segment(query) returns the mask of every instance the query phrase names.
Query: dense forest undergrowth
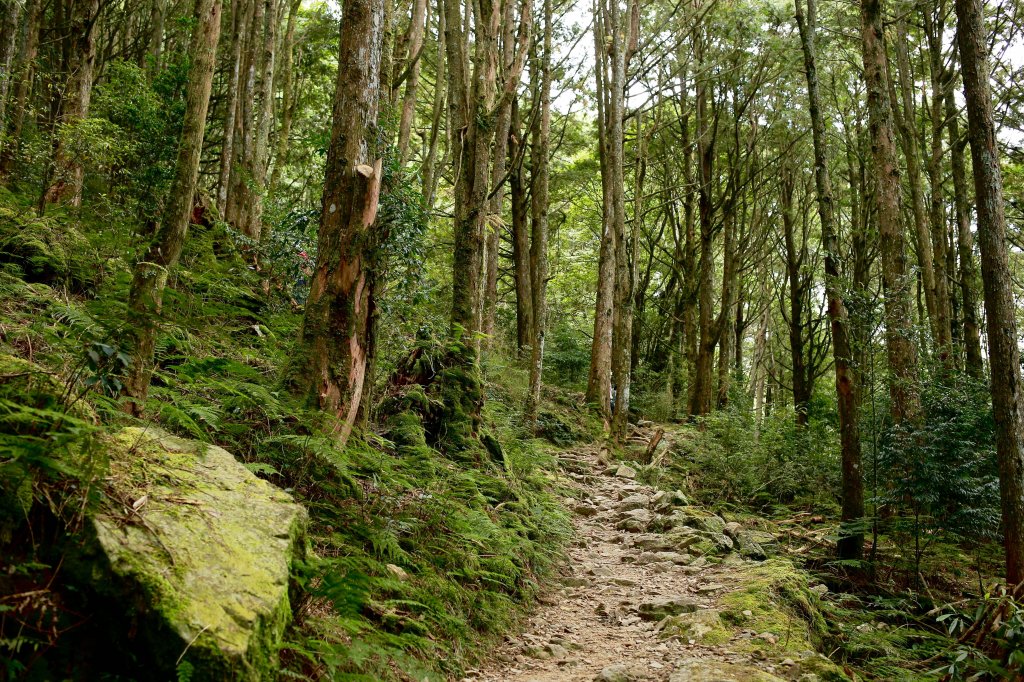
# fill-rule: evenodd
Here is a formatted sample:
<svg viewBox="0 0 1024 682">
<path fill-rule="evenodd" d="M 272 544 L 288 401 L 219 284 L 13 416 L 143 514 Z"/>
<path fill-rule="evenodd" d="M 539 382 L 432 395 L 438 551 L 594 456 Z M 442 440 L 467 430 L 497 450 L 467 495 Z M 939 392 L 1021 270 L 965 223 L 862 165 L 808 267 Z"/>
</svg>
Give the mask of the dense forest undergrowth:
<svg viewBox="0 0 1024 682">
<path fill-rule="evenodd" d="M 359 672 L 366 679 L 452 674 L 485 642 L 510 629 L 554 569 L 568 529 L 566 512 L 556 497 L 555 445 L 531 439 L 520 422 L 521 371 L 495 366 L 487 374 L 505 376 L 506 382 L 445 387 L 458 379 L 444 368 L 463 347 L 423 335 L 402 372 L 403 385 L 385 388 L 374 429 L 340 449 L 322 418 L 280 388 L 288 358 L 279 339 L 293 334 L 300 318 L 287 295 L 264 296 L 259 275 L 246 265 L 243 246 L 217 225 L 194 232 L 174 285 L 173 306 L 190 320 L 167 325 L 157 351 L 162 365 L 146 408 L 147 424 L 228 449 L 252 471 L 292 493 L 309 511 L 309 541 L 314 553 L 296 565 L 296 622 L 282 649 L 283 669 L 317 677 Z M 95 594 L 85 597 L 67 567 L 84 541 L 77 534 L 98 505 L 109 503 L 111 433 L 134 423 L 111 397 L 124 368 L 117 341 L 123 333 L 129 264 L 115 255 L 131 233 L 94 215 L 55 213 L 40 220 L 8 193 L 3 198 L 3 344 L 4 500 L 3 640 L 6 675 L 34 679 L 66 677 L 73 668 L 78 678 L 148 678 L 155 653 L 131 644 L 132 613 L 104 614 Z M 457 391 L 473 402 L 487 399 L 483 417 L 488 436 L 470 446 L 434 429 L 456 420 L 435 412 L 453 404 L 444 391 Z M 543 411 L 556 443 L 594 438 L 594 419 L 564 398 Z"/>
<path fill-rule="evenodd" d="M 309 511 L 309 554 L 293 563 L 293 622 L 281 645 L 281 678 L 437 679 L 457 676 L 517 625 L 563 568 L 574 501 L 558 453 L 583 443 L 602 442 L 602 424 L 572 387 L 572 363 L 557 365 L 539 411 L 537 435 L 522 420 L 528 373 L 495 351 L 484 356 L 482 381 L 460 369 L 465 346 L 421 329 L 408 337 L 411 351 L 380 377 L 369 429 L 339 448 L 329 421 L 281 388 L 290 360 L 280 339 L 293 335 L 301 317 L 289 286 L 252 268 L 247 245 L 218 222 L 196 226 L 169 291 L 171 311 L 156 351 L 160 366 L 141 421 L 127 414 L 116 397 L 126 361 L 117 343 L 124 333 L 129 262 L 118 255 L 130 249 L 133 227 L 84 210 L 52 211 L 39 219 L 26 198 L 4 192 L 0 212 L 3 367 L 3 572 L 3 642 L 7 677 L 48 680 L 75 672 L 76 679 L 146 679 L 173 654 L 180 679 L 191 675 L 189 657 L 134 645 L 145 608 L 98 588 L 82 565 L 89 553 L 88 519 L 109 504 L 126 511 L 141 498 L 124 498 L 113 482 L 115 432 L 137 423 L 226 448 L 252 472 L 293 494 Z M 922 679 L 997 669 L 994 644 L 1015 647 L 1020 611 L 1011 611 L 1000 630 L 956 644 L 976 604 L 985 604 L 1001 563 L 997 544 L 971 532 L 971 521 L 920 513 L 882 516 L 865 562 L 838 562 L 833 557 L 837 517 L 835 435 L 825 418 L 796 429 L 791 410 L 781 409 L 755 426 L 739 395 L 734 406 L 697 424 L 641 422 L 647 434 L 601 456 L 633 465 L 639 481 L 667 490 L 681 490 L 701 509 L 769 531 L 798 568 L 797 587 L 822 580 L 832 589 L 807 612 L 819 647 L 853 679 Z M 992 514 L 981 491 L 937 489 L 935 476 L 921 482 L 932 497 L 882 484 L 877 499 L 895 496 L 923 505 L 932 499 L 965 516 Z M 940 424 L 956 433 L 964 448 L 986 447 L 968 440 L 984 425 L 963 419 L 963 400 L 980 400 L 966 382 L 963 395 L 936 395 L 933 415 L 950 399 L 958 411 Z M 478 437 L 458 433 L 473 404 L 483 404 Z M 768 584 L 753 591 L 751 599 L 793 599 Z M 650 392 L 651 412 L 657 414 L 658 394 Z"/>
</svg>

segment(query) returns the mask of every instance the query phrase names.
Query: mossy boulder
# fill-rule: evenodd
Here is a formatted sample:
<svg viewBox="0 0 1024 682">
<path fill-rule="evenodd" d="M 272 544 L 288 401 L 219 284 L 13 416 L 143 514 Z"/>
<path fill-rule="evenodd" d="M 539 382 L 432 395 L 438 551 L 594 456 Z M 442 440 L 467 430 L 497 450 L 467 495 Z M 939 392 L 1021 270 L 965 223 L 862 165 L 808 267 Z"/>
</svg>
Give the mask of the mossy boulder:
<svg viewBox="0 0 1024 682">
<path fill-rule="evenodd" d="M 713 609 L 698 609 L 691 612 L 667 617 L 656 625 L 656 629 L 662 638 L 677 637 L 685 641 L 694 640 L 709 645 L 719 645 L 727 643 L 733 634 L 723 623 L 717 610 Z"/>
<path fill-rule="evenodd" d="M 711 659 L 689 659 L 681 663 L 669 678 L 669 682 L 782 682 L 781 678 L 777 677 L 759 669 L 741 666 Z"/>
<path fill-rule="evenodd" d="M 277 650 L 291 617 L 289 590 L 291 565 L 304 556 L 306 511 L 287 494 L 255 476 L 224 449 L 175 437 L 154 428 L 126 428 L 110 439 L 110 473 L 106 501 L 90 520 L 95 537 L 90 579 L 98 592 L 123 606 L 152 658 L 156 678 L 172 679 L 176 667 L 190 669 L 192 680 L 269 680 L 277 666 Z"/>
<path fill-rule="evenodd" d="M 719 611 L 722 621 L 736 632 L 754 632 L 758 636 L 731 640 L 730 646 L 739 651 L 757 651 L 759 656 L 782 659 L 789 658 L 801 661 L 791 672 L 810 672 L 823 681 L 837 682 L 848 679 L 841 669 L 829 660 L 813 653 L 824 648 L 828 640 L 829 631 L 820 597 L 809 589 L 810 576 L 787 559 L 776 557 L 759 563 L 747 562 L 738 563 L 728 580 L 735 588 L 719 597 L 715 607 Z"/>
</svg>

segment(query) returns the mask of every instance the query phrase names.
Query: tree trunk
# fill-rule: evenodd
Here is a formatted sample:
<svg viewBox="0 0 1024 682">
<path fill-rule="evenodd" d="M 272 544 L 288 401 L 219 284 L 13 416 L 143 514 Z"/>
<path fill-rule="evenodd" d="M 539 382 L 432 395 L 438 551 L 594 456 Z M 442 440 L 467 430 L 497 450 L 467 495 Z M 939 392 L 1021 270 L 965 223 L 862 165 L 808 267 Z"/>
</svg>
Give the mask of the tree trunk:
<svg viewBox="0 0 1024 682">
<path fill-rule="evenodd" d="M 70 18 L 69 34 L 73 43 L 72 55 L 68 62 L 67 84 L 60 106 L 60 124 L 53 162 L 53 175 L 45 194 L 45 203 L 68 203 L 74 206 L 81 205 L 84 171 L 81 160 L 71 153 L 60 138 L 64 127 L 73 125 L 87 118 L 90 105 L 93 75 L 96 59 L 96 39 L 100 6 L 99 0 L 74 0 Z"/>
<path fill-rule="evenodd" d="M 408 160 L 408 153 L 412 127 L 415 117 L 416 96 L 418 91 L 420 67 L 421 62 L 420 55 L 422 49 L 425 30 L 425 25 L 429 20 L 426 0 L 414 0 L 409 36 L 409 57 L 413 62 L 408 66 L 409 74 L 405 86 L 399 125 L 398 146 L 400 163 L 404 167 Z"/>
<path fill-rule="evenodd" d="M 735 340 L 736 326 L 736 290 L 738 283 L 738 274 L 736 259 L 736 213 L 735 198 L 728 200 L 723 219 L 723 268 L 721 302 L 718 326 L 718 338 L 719 348 L 717 372 L 717 389 L 716 404 L 719 409 L 724 409 L 728 403 L 731 373 L 730 368 L 734 358 L 733 344 Z"/>
<path fill-rule="evenodd" d="M 422 167 L 423 187 L 422 185 L 423 209 L 428 212 L 432 211 L 435 198 L 437 182 L 439 175 L 436 171 L 436 163 L 438 146 L 440 141 L 440 133 L 441 123 L 446 110 L 447 98 L 447 91 L 442 85 L 446 80 L 447 76 L 445 54 L 445 14 L 441 5 L 444 0 L 439 0 L 439 9 L 437 17 L 438 25 L 438 33 L 436 61 L 436 73 L 431 123 L 431 127 L 427 144 L 427 152 Z"/>
<path fill-rule="evenodd" d="M 227 89 L 227 106 L 225 115 L 217 190 L 217 208 L 221 217 L 226 216 L 228 198 L 233 169 L 235 136 L 239 127 L 241 88 L 244 65 L 245 45 L 249 39 L 249 28 L 256 0 L 232 0 L 231 18 L 232 22 L 230 72 Z"/>
<path fill-rule="evenodd" d="M 984 372 L 980 341 L 980 327 L 978 319 L 977 286 L 978 277 L 973 248 L 967 177 L 964 154 L 966 140 L 961 138 L 958 114 L 952 88 L 946 92 L 945 107 L 948 128 L 956 223 L 956 243 L 958 259 L 958 276 L 960 285 L 965 355 L 965 370 L 971 377 L 980 378 Z"/>
<path fill-rule="evenodd" d="M 916 127 L 916 109 L 913 96 L 914 83 L 908 56 L 905 22 L 901 19 L 897 23 L 897 37 L 895 47 L 899 69 L 899 81 L 903 112 L 893 104 L 892 111 L 901 134 L 906 162 L 919 267 L 927 313 L 932 334 L 932 341 L 940 359 L 948 356 L 950 334 L 948 304 L 944 280 L 940 283 L 936 270 L 933 246 L 925 210 L 920 165 L 920 147 Z"/>
<path fill-rule="evenodd" d="M 11 84 L 14 77 L 13 67 L 23 5 L 20 0 L 7 0 L 3 18 L 0 24 L 0 131 L 6 130 L 7 122 L 6 107 Z"/>
<path fill-rule="evenodd" d="M 631 255 L 627 240 L 625 207 L 624 134 L 625 95 L 627 72 L 635 37 L 621 15 L 617 0 L 611 0 L 605 20 L 606 36 L 612 36 L 610 48 L 607 53 L 611 66 L 611 79 L 606 90 L 606 140 L 608 160 L 604 170 L 609 174 L 610 196 L 604 198 L 611 201 L 611 212 L 607 215 L 612 221 L 613 242 L 615 253 L 612 332 L 612 377 L 614 400 L 610 435 L 619 443 L 626 437 L 630 391 L 630 356 L 633 321 L 633 292 L 635 281 L 636 249 Z M 637 234 L 639 215 L 632 226 L 633 235 Z"/>
<path fill-rule="evenodd" d="M 1021 374 L 1013 286 L 1008 261 L 1002 182 L 989 79 L 987 44 L 981 0 L 956 0 L 957 33 L 968 119 L 968 134 L 974 171 L 979 245 L 982 259 L 982 276 L 989 343 L 991 385 L 999 472 L 1007 583 L 1014 586 L 1024 581 L 1024 455 Z"/>
<path fill-rule="evenodd" d="M 146 53 L 145 67 L 151 83 L 160 71 L 163 48 L 166 13 L 167 8 L 164 0 L 151 0 L 151 9 L 149 27 L 149 36 Z"/>
<path fill-rule="evenodd" d="M 497 68 L 497 32 L 501 11 L 500 3 L 489 0 L 481 0 L 476 6 L 475 21 L 471 22 L 473 30 L 473 68 L 470 74 L 470 37 L 463 27 L 463 19 L 469 22 L 469 11 L 464 18 L 460 0 L 445 0 L 446 24 L 446 48 L 448 57 L 450 125 L 457 132 L 458 160 L 454 189 L 454 252 L 453 256 L 451 325 L 453 335 L 469 339 L 480 329 L 479 302 L 484 242 L 484 223 L 486 212 Z"/>
<path fill-rule="evenodd" d="M 529 264 L 530 238 L 528 227 L 528 215 L 527 192 L 524 186 L 523 168 L 520 147 L 523 145 L 518 101 L 513 98 L 511 116 L 509 155 L 512 165 L 510 173 L 510 193 L 512 233 L 512 247 L 514 278 L 516 301 L 516 343 L 517 357 L 521 360 L 527 360 L 527 350 L 531 345 L 531 331 L 534 327 L 533 320 L 533 302 L 531 269 Z"/>
<path fill-rule="evenodd" d="M 290 134 L 296 106 L 294 92 L 295 81 L 293 70 L 295 47 L 295 30 L 297 17 L 301 4 L 301 0 L 292 0 L 289 10 L 285 35 L 283 40 L 282 53 L 283 58 L 280 69 L 282 80 L 282 95 L 280 117 L 280 126 L 277 133 L 276 146 L 271 177 L 269 185 L 271 191 L 278 189 L 283 169 L 287 162 L 290 146 Z"/>
<path fill-rule="evenodd" d="M 707 84 L 708 75 L 701 72 L 696 81 L 697 150 L 699 176 L 698 180 L 699 252 L 697 287 L 698 337 L 693 376 L 691 380 L 688 414 L 692 417 L 710 414 L 712 403 L 712 372 L 716 337 L 712 319 L 714 254 L 713 249 L 713 205 L 711 193 L 714 168 L 715 141 L 709 120 Z M 703 65 L 703 46 L 704 36 L 697 30 L 694 40 L 695 59 L 699 65 Z"/>
<path fill-rule="evenodd" d="M 816 13 L 816 0 L 807 0 L 807 13 L 805 18 L 801 0 L 796 0 L 796 17 L 800 34 L 807 83 L 814 152 L 815 183 L 824 257 L 826 301 L 831 328 L 840 435 L 842 470 L 842 503 L 841 520 L 843 525 L 837 545 L 838 558 L 845 560 L 860 560 L 863 556 L 864 533 L 862 529 L 864 514 L 864 499 L 862 461 L 857 403 L 857 377 L 851 366 L 853 361 L 850 339 L 849 317 L 842 295 L 838 256 L 840 252 L 836 226 L 834 199 L 828 163 L 826 128 L 821 110 L 816 65 L 815 35 L 817 30 Z"/>
<path fill-rule="evenodd" d="M 240 117 L 236 119 L 236 140 L 233 146 L 234 158 L 224 219 L 252 241 L 259 242 L 262 230 L 262 200 L 266 184 L 269 155 L 269 137 L 273 117 L 274 81 L 276 49 L 278 0 L 256 0 L 252 19 L 245 63 L 245 86 L 240 103 Z"/>
<path fill-rule="evenodd" d="M 596 64 L 595 69 L 598 106 L 598 138 L 602 185 L 602 216 L 594 326 L 586 401 L 595 404 L 609 427 L 611 415 L 611 384 L 614 292 L 615 288 L 615 245 L 614 240 L 610 178 L 609 142 L 605 122 L 608 115 L 606 111 L 607 91 L 610 87 L 607 81 L 605 34 L 606 30 L 603 21 L 603 13 L 599 13 L 595 2 L 594 26 Z"/>
<path fill-rule="evenodd" d="M 923 13 L 929 49 L 931 89 L 930 117 L 931 121 L 930 150 L 927 166 L 930 191 L 929 219 L 934 260 L 936 308 L 938 316 L 936 325 L 940 333 L 936 346 L 943 368 L 953 368 L 955 364 L 953 337 L 953 306 L 947 282 L 947 261 L 946 220 L 943 187 L 943 104 L 944 100 L 942 38 L 933 23 L 931 11 L 926 9 Z"/>
<path fill-rule="evenodd" d="M 21 137 L 29 96 L 31 94 L 34 75 L 34 64 L 38 50 L 43 0 L 30 0 L 26 13 L 25 30 L 16 69 L 13 73 L 15 81 L 12 99 L 12 112 L 9 120 L 7 141 L 0 152 L 0 177 L 10 174 L 21 143 Z"/>
<path fill-rule="evenodd" d="M 335 91 L 331 140 L 328 150 L 321 218 L 318 233 L 318 254 L 299 338 L 298 350 L 291 378 L 295 389 L 305 394 L 309 403 L 337 417 L 335 432 L 342 443 L 346 441 L 358 416 L 366 376 L 369 336 L 374 304 L 369 278 L 373 271 L 377 238 L 374 231 L 383 165 L 377 151 L 377 120 L 380 101 L 382 49 L 384 34 L 384 0 L 349 0 L 345 3 L 340 26 L 339 65 Z"/>
<path fill-rule="evenodd" d="M 488 346 L 493 345 L 496 327 L 498 269 L 502 210 L 504 202 L 504 186 L 507 170 L 513 104 L 517 96 L 502 97 L 496 115 L 495 135 L 490 185 L 492 189 L 487 211 L 490 218 L 485 245 L 486 263 L 482 307 L 482 330 L 488 340 Z M 528 49 L 525 38 L 530 33 L 532 22 L 531 9 L 527 1 L 522 4 L 520 20 L 521 43 L 517 48 L 514 31 L 514 3 L 507 2 L 502 33 L 502 72 L 507 81 L 519 82 L 526 55 L 518 53 Z"/>
<path fill-rule="evenodd" d="M 804 306 L 806 291 L 805 282 L 802 272 L 806 259 L 806 242 L 797 245 L 794 233 L 794 220 L 793 201 L 794 185 L 793 170 L 787 167 L 782 170 L 780 189 L 780 198 L 786 259 L 786 268 L 789 292 L 789 313 L 787 317 L 792 374 L 792 386 L 795 421 L 798 427 L 806 426 L 808 419 L 808 409 L 810 397 L 810 382 L 804 345 L 804 331 L 808 324 L 804 317 Z"/>
<path fill-rule="evenodd" d="M 541 108 L 533 128 L 531 156 L 532 182 L 531 204 L 532 224 L 530 259 L 532 277 L 531 288 L 533 303 L 533 325 L 531 337 L 531 356 L 529 378 L 529 393 L 525 412 L 527 422 L 534 428 L 536 424 L 537 412 L 540 405 L 546 320 L 547 316 L 546 295 L 548 272 L 549 179 L 550 125 L 551 120 L 552 48 L 553 17 L 552 0 L 543 0 L 544 24 L 543 55 L 540 61 L 540 86 L 537 105 Z"/>
<path fill-rule="evenodd" d="M 907 261 L 901 211 L 901 186 L 895 145 L 893 117 L 889 95 L 888 66 L 883 33 L 881 0 L 862 0 L 861 9 L 862 47 L 869 117 L 869 128 L 876 180 L 875 195 L 884 292 L 884 313 L 892 419 L 897 426 L 916 424 L 921 416 L 917 366 L 917 354 L 913 336 L 911 304 L 911 294 L 914 278 Z"/>
<path fill-rule="evenodd" d="M 193 33 L 190 50 L 192 61 L 186 93 L 186 105 L 175 170 L 161 224 L 143 259 L 135 266 L 128 299 L 132 363 L 126 379 L 125 391 L 130 398 L 127 410 L 138 417 L 145 403 L 152 374 L 158 317 L 161 313 L 163 293 L 169 276 L 179 260 L 193 209 L 214 70 L 221 23 L 221 0 L 197 0 L 195 8 L 196 26 Z"/>
</svg>

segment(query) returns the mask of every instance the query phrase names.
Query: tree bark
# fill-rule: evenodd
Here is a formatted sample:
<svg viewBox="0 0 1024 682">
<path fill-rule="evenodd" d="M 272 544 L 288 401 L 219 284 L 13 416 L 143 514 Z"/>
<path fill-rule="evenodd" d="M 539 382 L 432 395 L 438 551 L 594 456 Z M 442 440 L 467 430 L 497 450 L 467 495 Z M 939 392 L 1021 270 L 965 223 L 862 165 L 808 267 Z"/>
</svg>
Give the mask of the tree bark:
<svg viewBox="0 0 1024 682">
<path fill-rule="evenodd" d="M 529 263 L 530 241 L 528 218 L 528 204 L 520 148 L 523 143 L 518 101 L 514 98 L 512 104 L 509 149 L 508 153 L 512 166 L 509 174 L 513 269 L 516 300 L 516 345 L 517 357 L 524 361 L 528 359 L 527 351 L 531 344 L 531 331 L 534 327 L 533 322 L 533 303 L 531 270 Z"/>
<path fill-rule="evenodd" d="M 586 400 L 597 407 L 609 427 L 611 416 L 611 385 L 613 322 L 613 308 L 615 284 L 615 248 L 613 226 L 610 178 L 609 141 L 605 123 L 607 116 L 607 90 L 611 87 L 607 80 L 605 32 L 603 12 L 599 12 L 595 1 L 594 26 L 596 64 L 595 68 L 598 108 L 598 138 L 602 185 L 602 214 L 594 327 Z"/>
<path fill-rule="evenodd" d="M 851 348 L 849 315 L 842 296 L 839 263 L 839 245 L 835 215 L 835 203 L 828 164 L 828 153 L 825 121 L 821 109 L 816 63 L 816 0 L 807 0 L 807 12 L 805 17 L 801 0 L 795 0 L 796 15 L 803 53 L 813 140 L 815 183 L 824 259 L 826 300 L 831 329 L 840 435 L 842 470 L 842 503 L 841 520 L 843 525 L 837 545 L 837 557 L 846 560 L 860 560 L 863 556 L 864 533 L 862 526 L 865 511 L 857 397 L 858 388 L 857 377 L 852 367 L 853 359 Z"/>
<path fill-rule="evenodd" d="M 277 41 L 278 7 L 277 0 L 256 0 L 251 25 L 244 70 L 245 84 L 240 103 L 240 115 L 236 120 L 236 138 L 224 219 L 247 237 L 256 242 L 260 241 L 262 229 L 262 199 L 266 185 L 269 156 L 269 137 L 273 117 L 274 79 Z"/>
<path fill-rule="evenodd" d="M 981 0 L 955 0 L 957 33 L 968 120 L 968 134 L 974 171 L 978 232 L 989 344 L 991 385 L 999 474 L 1007 584 L 1016 585 L 1024 580 L 1024 453 L 1021 376 L 1015 304 L 1008 260 L 1002 181 L 989 80 L 987 41 Z"/>
<path fill-rule="evenodd" d="M 161 224 L 143 259 L 135 266 L 128 299 L 132 364 L 125 382 L 125 392 L 130 398 L 127 404 L 128 412 L 140 415 L 147 396 L 153 369 L 157 322 L 162 310 L 162 298 L 169 275 L 178 263 L 185 240 L 193 209 L 212 83 L 221 24 L 221 0 L 197 0 L 195 8 L 196 26 L 193 33 L 190 50 L 192 61 L 186 95 L 186 105 L 175 170 Z"/>
<path fill-rule="evenodd" d="M 409 74 L 405 86 L 399 125 L 398 146 L 400 163 L 404 167 L 407 162 L 412 128 L 415 116 L 416 97 L 419 84 L 420 62 L 420 53 L 422 49 L 425 30 L 425 25 L 429 20 L 426 0 L 414 0 L 409 37 L 409 56 L 413 61 L 409 67 Z"/>
<path fill-rule="evenodd" d="M 301 0 L 291 0 L 282 49 L 282 59 L 280 70 L 282 81 L 282 95 L 280 117 L 280 124 L 277 134 L 271 177 L 269 187 L 272 192 L 279 187 L 283 170 L 287 162 L 290 148 L 290 137 L 295 108 L 295 80 L 293 70 L 295 51 L 295 32 L 297 16 L 301 5 Z"/>
<path fill-rule="evenodd" d="M 378 236 L 374 231 L 383 165 L 377 150 L 377 122 L 380 100 L 382 53 L 384 34 L 384 0 L 348 0 L 344 6 L 340 27 L 339 62 L 335 91 L 331 140 L 328 150 L 322 208 L 319 228 L 317 261 L 306 305 L 291 379 L 294 389 L 304 394 L 311 405 L 337 417 L 335 432 L 342 444 L 347 440 L 357 419 L 366 377 L 369 336 L 374 304 L 370 282 Z"/>
<path fill-rule="evenodd" d="M 490 183 L 491 190 L 487 211 L 490 218 L 485 241 L 485 266 L 482 297 L 482 329 L 490 347 L 495 340 L 496 324 L 498 269 L 502 211 L 504 202 L 504 188 L 507 172 L 513 102 L 518 99 L 514 94 L 499 101 L 496 114 L 495 135 Z M 520 22 L 520 39 L 517 45 L 514 29 L 514 2 L 506 3 L 501 40 L 502 73 L 506 82 L 519 83 L 525 61 L 525 51 L 529 49 L 527 39 L 532 29 L 532 13 L 528 0 L 521 5 Z"/>
<path fill-rule="evenodd" d="M 605 215 L 612 220 L 614 255 L 614 271 L 611 370 L 614 398 L 610 435 L 619 443 L 625 438 L 628 420 L 633 317 L 633 293 L 635 282 L 635 237 L 638 228 L 639 214 L 634 219 L 632 237 L 627 236 L 625 203 L 624 146 L 625 93 L 628 67 L 637 38 L 630 17 L 622 17 L 617 0 L 611 0 L 606 6 L 605 22 L 606 44 L 611 42 L 607 54 L 610 64 L 611 79 L 606 90 L 606 118 L 602 124 L 607 127 L 605 138 L 608 159 L 604 169 L 609 175 L 610 195 L 604 198 L 611 201 L 611 211 Z M 627 240 L 634 241 L 634 247 L 631 255 Z M 635 3 L 630 4 L 632 14 Z"/>
<path fill-rule="evenodd" d="M 906 162 L 919 268 L 934 347 L 940 358 L 947 358 L 949 353 L 950 333 L 948 305 L 945 283 L 936 271 L 934 250 L 925 209 L 920 166 L 920 147 L 916 127 L 917 117 L 913 94 L 913 74 L 910 69 L 905 22 L 901 18 L 897 23 L 896 52 L 899 70 L 899 82 L 903 111 L 893 105 L 892 110 L 901 135 Z"/>
<path fill-rule="evenodd" d="M 792 376 L 792 387 L 795 422 L 798 427 L 804 427 L 808 422 L 808 411 L 811 387 L 804 344 L 804 331 L 809 324 L 805 319 L 804 307 L 806 292 L 806 281 L 802 273 L 806 259 L 806 241 L 801 238 L 801 244 L 797 244 L 794 233 L 794 212 L 793 208 L 794 180 L 794 171 L 787 166 L 781 173 L 780 192 L 781 213 L 786 257 L 786 268 L 789 292 L 789 313 L 787 317 Z"/>
<path fill-rule="evenodd" d="M 921 415 L 916 350 L 912 325 L 911 294 L 914 278 L 908 267 L 901 212 L 901 187 L 894 135 L 893 115 L 889 96 L 888 63 L 884 41 L 881 0 L 861 0 L 861 26 L 862 48 L 869 117 L 869 129 L 876 182 L 875 197 L 883 279 L 885 332 L 889 373 L 888 379 L 893 422 L 898 426 L 917 424 Z"/>
<path fill-rule="evenodd" d="M 459 148 L 454 191 L 454 251 L 453 258 L 451 327 L 454 336 L 472 337 L 481 327 L 479 318 L 485 223 L 497 72 L 497 32 L 502 14 L 500 1 L 480 0 L 474 12 L 463 15 L 461 1 L 445 0 L 446 24 L 446 44 L 449 74 L 449 123 L 457 134 L 455 145 Z M 470 38 L 464 20 L 472 30 L 473 66 L 470 70 Z"/>
<path fill-rule="evenodd" d="M 713 276 L 714 264 L 713 241 L 713 206 L 711 185 L 714 171 L 715 135 L 709 121 L 707 85 L 707 74 L 697 76 L 696 91 L 698 190 L 699 252 L 697 286 L 698 337 L 693 376 L 691 380 L 688 412 L 691 417 L 709 415 L 712 405 L 712 373 L 716 335 L 713 326 Z M 698 64 L 703 65 L 703 36 L 698 32 L 695 38 L 694 50 Z"/>
<path fill-rule="evenodd" d="M 552 68 L 552 47 L 553 17 L 552 0 L 543 0 L 544 25 L 543 44 L 543 55 L 539 61 L 540 85 L 538 96 L 539 115 L 534 125 L 531 154 L 532 183 L 531 202 L 532 226 L 530 260 L 532 277 L 531 286 L 533 305 L 529 391 L 525 413 L 527 421 L 532 427 L 536 426 L 537 413 L 540 403 L 547 314 L 546 295 L 548 274 L 549 174 Z"/>
<path fill-rule="evenodd" d="M 38 50 L 43 0 L 30 0 L 26 13 L 25 29 L 16 68 L 12 73 L 15 80 L 12 98 L 12 114 L 9 120 L 7 141 L 0 152 L 0 177 L 10 174 L 21 143 L 21 137 L 29 96 L 31 94 L 34 75 L 34 64 Z"/>
<path fill-rule="evenodd" d="M 954 206 L 956 221 L 956 243 L 958 259 L 958 277 L 960 286 L 965 356 L 964 366 L 967 374 L 978 379 L 983 375 L 983 361 L 981 352 L 977 294 L 978 275 L 973 248 L 974 240 L 971 230 L 971 224 L 966 167 L 964 153 L 966 139 L 962 139 L 959 126 L 959 113 L 956 106 L 952 88 L 948 88 L 945 99 L 945 109 L 948 126 L 951 172 L 954 191 Z"/>
<path fill-rule="evenodd" d="M 433 208 L 439 174 L 436 171 L 437 152 L 440 141 L 440 131 L 442 120 L 445 114 L 447 101 L 447 89 L 441 86 L 446 80 L 447 74 L 445 38 L 445 13 L 443 9 L 443 0 L 439 0 L 439 10 L 437 14 L 438 28 L 436 63 L 436 73 L 431 124 L 426 155 L 422 167 L 422 173 L 423 183 L 422 187 L 423 207 L 425 211 L 430 212 Z"/>
<path fill-rule="evenodd" d="M 943 105 L 944 97 L 942 41 L 941 29 L 936 30 L 930 9 L 923 9 L 925 31 L 928 44 L 931 91 L 930 115 L 931 123 L 929 156 L 927 160 L 927 169 L 930 189 L 929 218 L 934 261 L 936 309 L 938 317 L 936 324 L 940 334 L 936 341 L 936 348 L 943 368 L 950 369 L 955 367 L 953 305 L 948 286 L 947 267 L 948 251 L 946 237 L 947 233 L 943 184 Z"/>
<path fill-rule="evenodd" d="M 7 0 L 3 18 L 0 24 L 0 131 L 6 130 L 7 122 L 6 107 L 11 84 L 14 77 L 13 66 L 23 7 L 22 1 L 17 0 Z"/>
<path fill-rule="evenodd" d="M 68 62 L 67 84 L 60 106 L 60 126 L 58 136 L 62 135 L 61 129 L 70 126 L 87 118 L 90 104 L 94 69 L 96 60 L 96 39 L 100 6 L 99 0 L 74 0 L 70 19 L 69 34 L 73 43 L 72 55 Z M 81 161 L 69 150 L 59 136 L 53 159 L 53 175 L 44 197 L 45 203 L 68 203 L 74 206 L 81 205 L 84 176 L 84 169 Z"/>
</svg>

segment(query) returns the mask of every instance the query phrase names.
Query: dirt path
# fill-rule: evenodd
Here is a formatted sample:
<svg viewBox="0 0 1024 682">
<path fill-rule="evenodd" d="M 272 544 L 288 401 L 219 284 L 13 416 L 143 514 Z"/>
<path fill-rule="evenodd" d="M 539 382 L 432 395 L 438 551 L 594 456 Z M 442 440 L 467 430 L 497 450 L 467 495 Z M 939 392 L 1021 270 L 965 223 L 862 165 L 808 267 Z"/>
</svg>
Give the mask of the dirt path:
<svg viewBox="0 0 1024 682">
<path fill-rule="evenodd" d="M 672 535 L 672 526 L 657 519 L 695 519 L 681 494 L 661 492 L 633 481 L 629 467 L 612 472 L 600 462 L 596 450 L 584 449 L 562 455 L 562 464 L 579 488 L 582 502 L 573 502 L 575 537 L 570 550 L 572 575 L 548 591 L 523 633 L 506 639 L 486 668 L 469 672 L 467 679 L 480 682 L 633 681 L 722 681 L 800 679 L 806 682 L 819 678 L 794 661 L 821 658 L 809 651 L 795 653 L 788 640 L 779 652 L 767 651 L 782 635 L 724 626 L 720 618 L 722 596 L 752 583 L 739 577 L 744 568 L 756 563 L 728 551 L 724 557 L 697 555 L 698 545 L 707 548 L 707 536 L 729 541 L 704 530 Z M 758 621 L 752 610 L 741 611 Z M 710 531 L 722 520 L 715 516 Z M 665 533 L 646 532 L 653 527 Z"/>
</svg>

